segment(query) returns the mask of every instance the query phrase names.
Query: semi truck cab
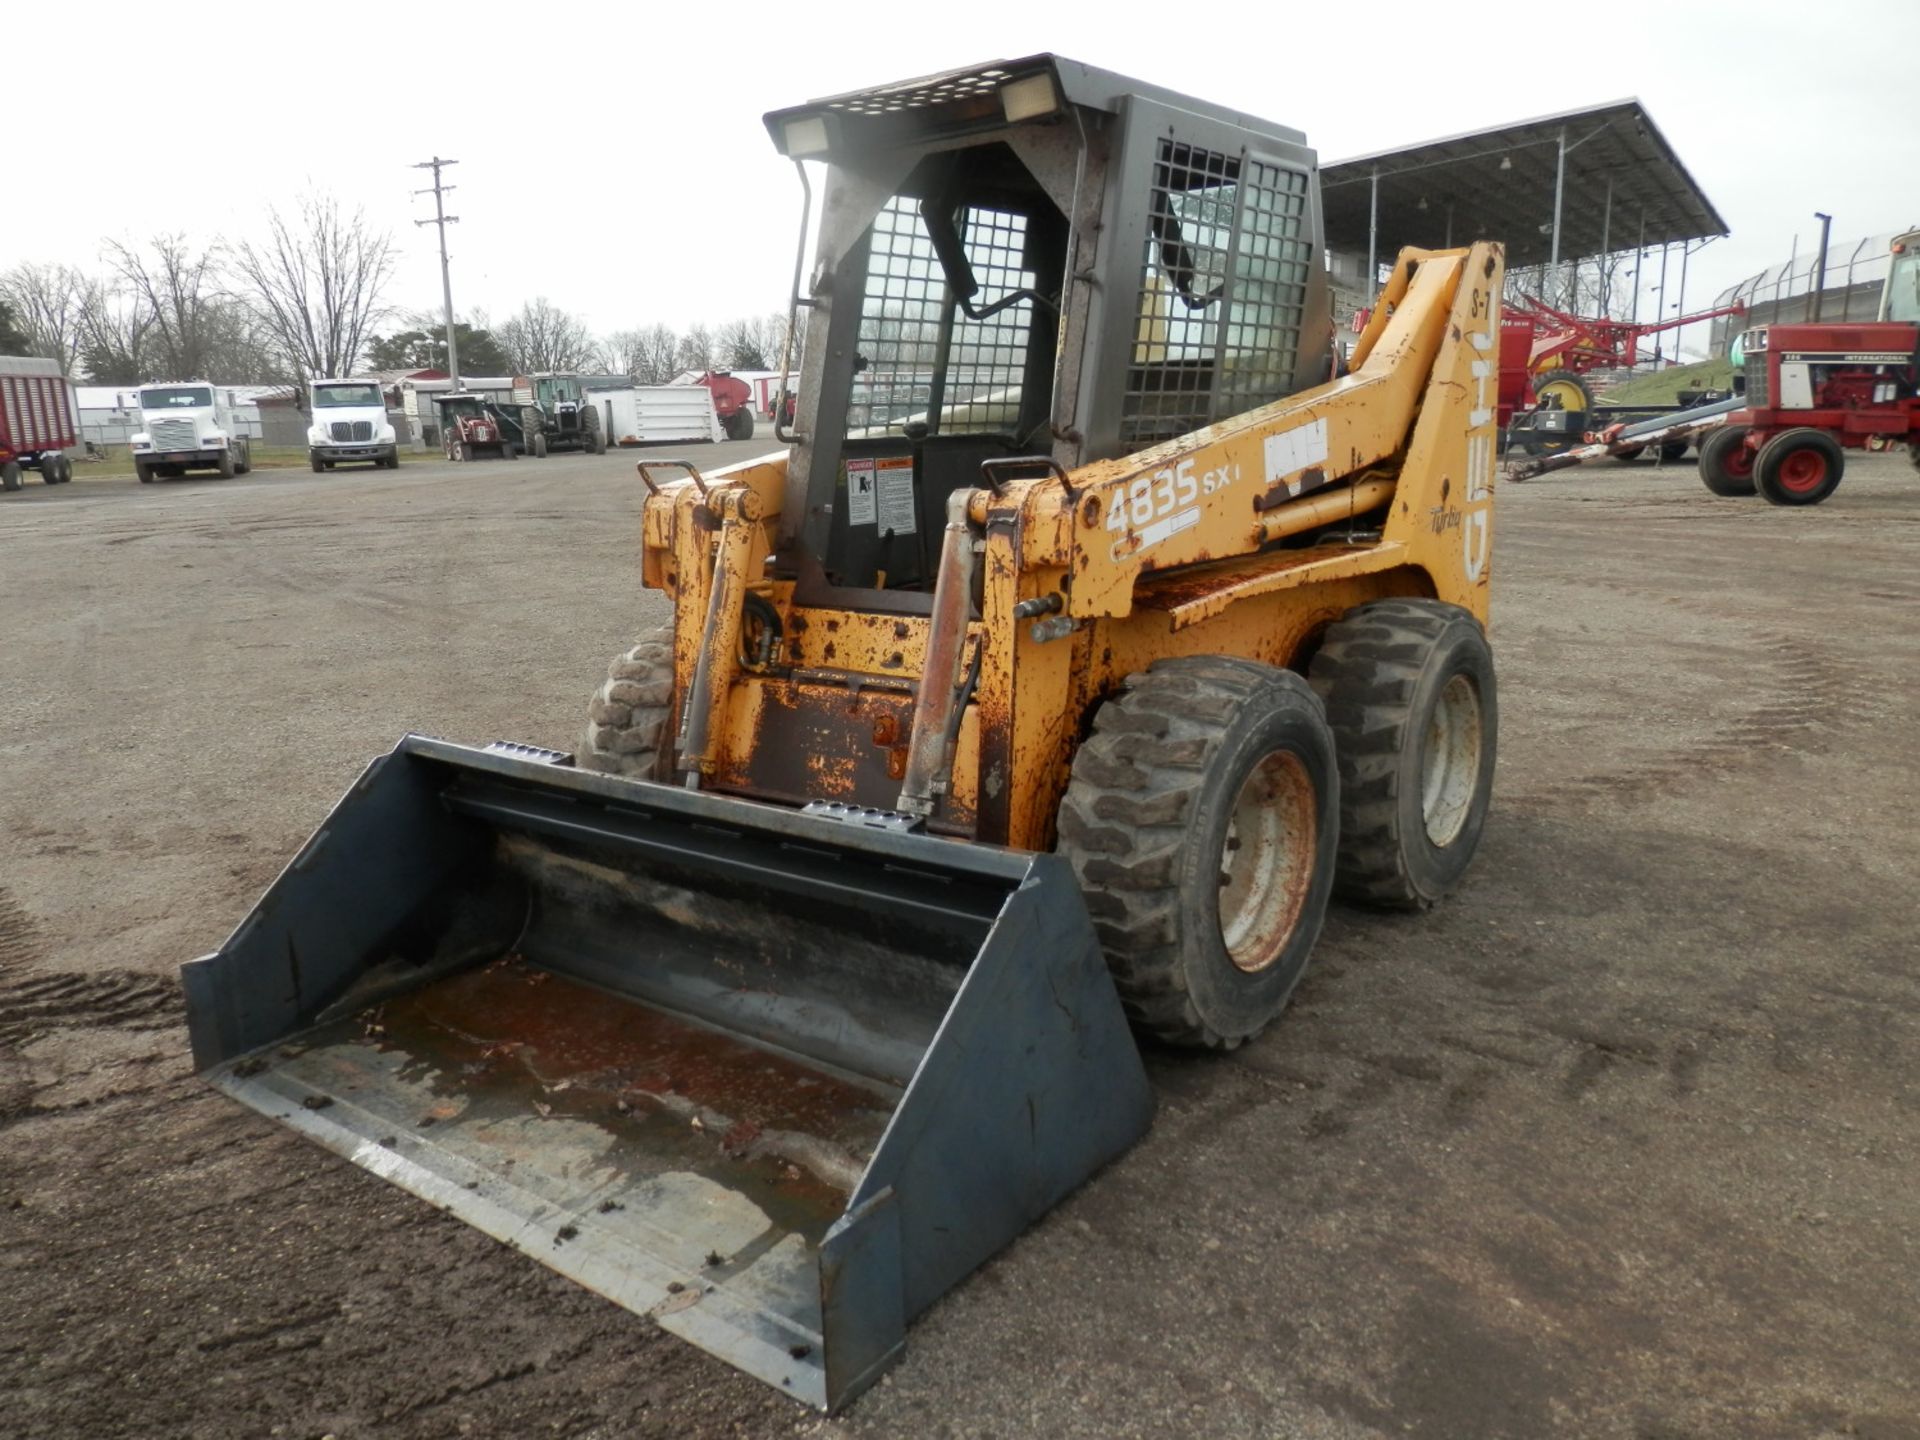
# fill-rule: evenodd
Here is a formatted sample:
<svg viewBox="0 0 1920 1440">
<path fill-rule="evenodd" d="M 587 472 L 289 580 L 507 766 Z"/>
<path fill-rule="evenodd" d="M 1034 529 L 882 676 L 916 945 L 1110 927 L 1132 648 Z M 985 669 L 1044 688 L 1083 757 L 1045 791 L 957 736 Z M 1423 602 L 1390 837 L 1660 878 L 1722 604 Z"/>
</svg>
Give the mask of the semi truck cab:
<svg viewBox="0 0 1920 1440">
<path fill-rule="evenodd" d="M 396 430 L 388 420 L 383 390 L 377 379 L 315 379 L 309 385 L 310 419 L 308 442 L 310 467 L 314 474 L 333 469 L 339 462 L 370 462 L 377 468 L 399 468 Z"/>
<path fill-rule="evenodd" d="M 250 439 L 240 432 L 235 393 L 202 381 L 157 383 L 140 388 L 134 397 L 143 428 L 129 439 L 138 480 L 147 484 L 158 478 L 175 478 L 193 469 L 215 469 L 224 479 L 251 471 Z"/>
</svg>

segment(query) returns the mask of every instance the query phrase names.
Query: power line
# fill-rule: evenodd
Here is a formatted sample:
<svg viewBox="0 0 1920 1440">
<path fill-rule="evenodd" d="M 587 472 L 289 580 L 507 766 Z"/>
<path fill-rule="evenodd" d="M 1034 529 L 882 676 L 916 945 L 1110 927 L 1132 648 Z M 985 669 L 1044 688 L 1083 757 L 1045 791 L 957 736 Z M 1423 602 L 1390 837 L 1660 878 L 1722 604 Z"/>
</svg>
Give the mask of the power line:
<svg viewBox="0 0 1920 1440">
<path fill-rule="evenodd" d="M 442 159 L 436 155 L 432 160 L 415 164 L 413 168 L 433 170 L 434 183 L 430 190 L 417 190 L 414 195 L 433 194 L 437 213 L 433 219 L 416 221 L 416 226 L 432 224 L 438 227 L 447 344 L 452 388 L 456 391 L 460 389 L 459 366 L 451 291 L 449 261 L 446 239 L 446 225 L 458 222 L 459 217 L 445 214 L 444 195 L 456 188 L 442 184 L 441 173 L 443 169 L 460 162 L 450 159 Z"/>
</svg>

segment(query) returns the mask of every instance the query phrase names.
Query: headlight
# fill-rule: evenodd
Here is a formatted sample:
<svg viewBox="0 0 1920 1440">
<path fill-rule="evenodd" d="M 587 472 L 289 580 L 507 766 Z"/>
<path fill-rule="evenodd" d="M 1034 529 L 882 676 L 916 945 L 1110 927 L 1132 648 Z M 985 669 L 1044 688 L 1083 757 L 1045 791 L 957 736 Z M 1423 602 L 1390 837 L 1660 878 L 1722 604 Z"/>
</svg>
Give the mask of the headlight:
<svg viewBox="0 0 1920 1440">
<path fill-rule="evenodd" d="M 380 443 L 394 443 L 396 439 L 396 429 L 391 425 L 382 425 L 380 432 Z"/>
<path fill-rule="evenodd" d="M 200 443 L 204 447 L 218 447 L 227 444 L 226 436 L 215 431 L 203 437 Z"/>
<path fill-rule="evenodd" d="M 324 442 L 325 438 L 324 432 L 318 427 L 311 427 L 307 433 L 309 445 L 318 445 Z"/>
</svg>

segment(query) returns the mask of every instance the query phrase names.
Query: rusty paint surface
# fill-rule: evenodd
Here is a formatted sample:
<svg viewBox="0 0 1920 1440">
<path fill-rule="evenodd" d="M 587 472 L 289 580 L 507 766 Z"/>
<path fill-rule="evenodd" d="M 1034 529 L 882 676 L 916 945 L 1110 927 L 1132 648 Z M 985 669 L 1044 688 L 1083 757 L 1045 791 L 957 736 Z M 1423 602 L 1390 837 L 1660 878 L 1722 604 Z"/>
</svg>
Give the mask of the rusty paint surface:
<svg viewBox="0 0 1920 1440">
<path fill-rule="evenodd" d="M 807 683 L 773 678 L 747 680 L 735 693 L 752 695 L 752 730 L 731 739 L 712 778 L 712 789 L 794 805 L 813 800 L 836 800 L 888 809 L 895 808 L 905 761 L 904 739 L 910 732 L 913 696 L 900 690 Z M 971 833 L 976 822 L 970 769 L 965 783 L 944 796 L 936 814 L 945 829 Z M 974 754 L 972 725 L 964 723 L 956 750 L 956 773 Z"/>
<path fill-rule="evenodd" d="M 982 666 L 936 827 L 1022 848 L 1049 848 L 1059 799 L 1093 709 L 1127 675 L 1164 656 L 1217 653 L 1297 666 L 1320 630 L 1353 604 L 1388 595 L 1432 595 L 1487 619 L 1491 550 L 1491 433 L 1487 407 L 1503 274 L 1499 247 L 1486 244 L 1451 252 L 1403 251 L 1356 347 L 1351 374 L 1134 455 L 1081 467 L 1065 487 L 1053 478 L 1010 481 L 999 495 L 976 489 L 967 512 L 983 534 L 980 569 Z M 743 577 L 782 612 L 788 672 L 733 675 L 728 699 L 717 706 L 714 787 L 789 804 L 825 797 L 891 808 L 900 790 L 898 751 L 926 660 L 927 618 L 793 605 L 793 589 L 764 573 L 774 520 L 758 521 Z M 647 509 L 648 545 L 669 531 L 676 598 L 678 680 L 684 689 L 697 662 L 715 564 L 712 537 L 696 528 L 691 486 L 671 487 Z M 1344 484 L 1358 484 L 1380 540 L 1269 550 L 1275 538 L 1339 522 Z M 1041 644 L 1011 615 L 1014 604 L 1054 592 L 1065 598 L 1059 619 L 1082 621 L 1078 630 Z M 1326 457 L 1269 469 L 1268 442 L 1324 426 Z M 777 511 L 777 467 L 752 482 L 764 515 Z M 866 687 L 865 676 L 894 680 L 891 693 Z"/>
<path fill-rule="evenodd" d="M 410 1069 L 448 1099 L 419 1118 L 424 1122 L 544 1119 L 585 1121 L 607 1130 L 632 1163 L 650 1171 L 687 1170 L 749 1195 L 774 1223 L 817 1241 L 842 1210 L 898 1099 L 885 1087 L 857 1084 L 724 1034 L 507 957 L 394 999 L 351 1021 L 382 1050 L 402 1052 Z M 537 1148 L 539 1128 L 517 1130 Z"/>
</svg>

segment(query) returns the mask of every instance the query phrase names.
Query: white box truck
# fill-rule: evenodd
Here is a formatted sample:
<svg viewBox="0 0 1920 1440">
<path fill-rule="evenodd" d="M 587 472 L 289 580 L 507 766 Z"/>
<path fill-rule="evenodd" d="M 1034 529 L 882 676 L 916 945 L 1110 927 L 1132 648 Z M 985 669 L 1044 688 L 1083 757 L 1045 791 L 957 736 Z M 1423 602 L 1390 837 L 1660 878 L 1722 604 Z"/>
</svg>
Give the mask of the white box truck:
<svg viewBox="0 0 1920 1440">
<path fill-rule="evenodd" d="M 382 386 L 376 379 L 315 379 L 309 385 L 310 415 L 308 438 L 310 469 L 315 473 L 331 470 L 340 462 L 370 461 L 376 468 L 398 469 L 399 460 L 396 430 L 388 419 Z"/>
<path fill-rule="evenodd" d="M 176 478 L 193 469 L 214 469 L 225 479 L 251 470 L 250 440 L 242 433 L 237 414 L 238 402 L 233 391 L 201 381 L 150 384 L 137 390 L 136 401 L 142 428 L 129 439 L 137 477 L 142 484 L 161 478 Z"/>
</svg>

